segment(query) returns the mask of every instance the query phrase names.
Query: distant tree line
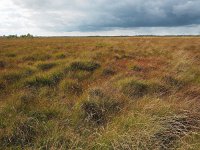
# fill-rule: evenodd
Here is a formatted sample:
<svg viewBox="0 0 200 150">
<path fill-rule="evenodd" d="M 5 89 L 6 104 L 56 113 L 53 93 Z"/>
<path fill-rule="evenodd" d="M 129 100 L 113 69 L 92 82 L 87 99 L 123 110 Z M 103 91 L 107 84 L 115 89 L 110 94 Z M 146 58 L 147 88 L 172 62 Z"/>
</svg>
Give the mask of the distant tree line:
<svg viewBox="0 0 200 150">
<path fill-rule="evenodd" d="M 4 35 L 1 37 L 5 38 L 13 39 L 16 38 L 33 38 L 34 36 L 29 33 L 25 35 L 19 35 L 21 36 L 15 35 L 6 35 L 8 36 Z"/>
</svg>

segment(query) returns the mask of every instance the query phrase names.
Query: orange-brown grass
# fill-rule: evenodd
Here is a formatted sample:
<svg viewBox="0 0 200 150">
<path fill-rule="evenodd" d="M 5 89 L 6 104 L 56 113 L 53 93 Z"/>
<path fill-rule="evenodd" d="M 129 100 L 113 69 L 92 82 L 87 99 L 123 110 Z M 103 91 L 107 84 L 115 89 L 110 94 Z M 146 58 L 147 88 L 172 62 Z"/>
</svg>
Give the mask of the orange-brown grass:
<svg viewBox="0 0 200 150">
<path fill-rule="evenodd" d="M 54 38 L 8 39 L 0 38 L 0 149 L 107 149 L 182 149 L 190 149 L 199 150 L 200 148 L 200 79 L 200 37 L 99 37 L 65 38 Z"/>
</svg>

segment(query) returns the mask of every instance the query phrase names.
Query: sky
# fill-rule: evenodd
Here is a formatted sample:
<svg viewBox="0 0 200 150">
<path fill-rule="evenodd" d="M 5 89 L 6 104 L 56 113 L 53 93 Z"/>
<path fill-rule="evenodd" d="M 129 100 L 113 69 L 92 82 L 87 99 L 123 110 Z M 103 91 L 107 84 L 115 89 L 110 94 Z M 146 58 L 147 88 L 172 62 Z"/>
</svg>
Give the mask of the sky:
<svg viewBox="0 0 200 150">
<path fill-rule="evenodd" d="M 100 35 L 104 36 L 135 35 L 200 35 L 200 0 L 0 0 L 0 35 L 18 34 L 18 35 L 30 33 L 34 35 L 43 36 L 93 36 Z"/>
</svg>

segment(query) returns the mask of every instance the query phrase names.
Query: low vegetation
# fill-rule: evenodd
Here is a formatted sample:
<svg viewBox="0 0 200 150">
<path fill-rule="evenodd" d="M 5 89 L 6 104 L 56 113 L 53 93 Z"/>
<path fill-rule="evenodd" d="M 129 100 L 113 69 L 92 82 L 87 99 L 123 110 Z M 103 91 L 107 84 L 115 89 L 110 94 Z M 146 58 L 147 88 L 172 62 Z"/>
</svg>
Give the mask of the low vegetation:
<svg viewBox="0 0 200 150">
<path fill-rule="evenodd" d="M 14 35 L 0 39 L 0 149 L 42 149 L 46 150 L 53 149 L 58 149 L 62 150 L 71 149 L 81 149 L 90 150 L 111 149 L 166 150 L 170 149 L 189 150 L 200 150 L 200 114 L 199 109 L 200 105 L 199 101 L 200 97 L 200 62 L 199 37 L 135 37 L 105 38 L 101 37 L 75 38 L 41 38 L 28 35 L 20 37 Z"/>
</svg>

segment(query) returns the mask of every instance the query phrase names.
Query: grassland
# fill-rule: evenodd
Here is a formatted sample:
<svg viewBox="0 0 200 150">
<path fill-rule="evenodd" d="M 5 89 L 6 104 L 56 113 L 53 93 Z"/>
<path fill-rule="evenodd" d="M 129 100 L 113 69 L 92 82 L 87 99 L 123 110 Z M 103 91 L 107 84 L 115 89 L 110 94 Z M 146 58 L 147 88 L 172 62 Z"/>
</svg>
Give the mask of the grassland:
<svg viewBox="0 0 200 150">
<path fill-rule="evenodd" d="M 43 150 L 64 149 L 83 149 L 87 150 L 114 149 L 127 149 L 150 150 L 159 149 L 200 150 L 200 144 L 200 38 L 196 37 L 109 37 L 106 38 L 100 37 L 88 38 L 62 38 L 0 39 L 0 149 L 39 149 Z"/>
</svg>

